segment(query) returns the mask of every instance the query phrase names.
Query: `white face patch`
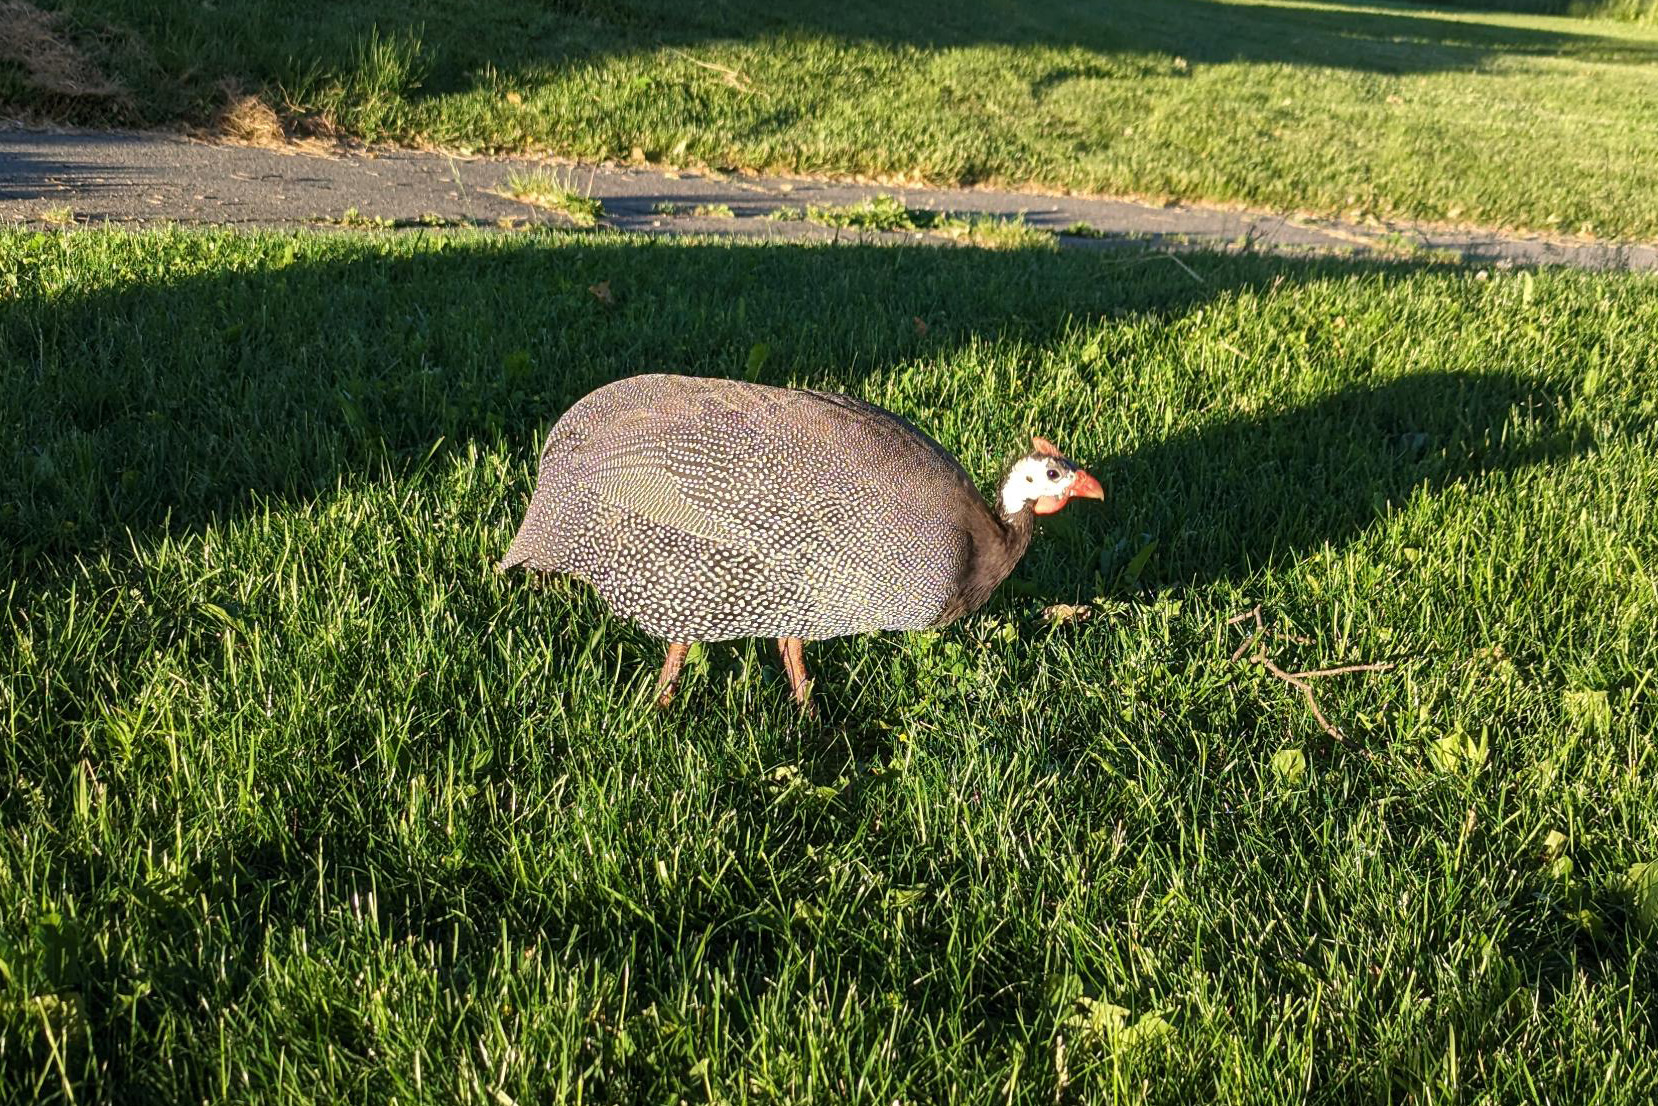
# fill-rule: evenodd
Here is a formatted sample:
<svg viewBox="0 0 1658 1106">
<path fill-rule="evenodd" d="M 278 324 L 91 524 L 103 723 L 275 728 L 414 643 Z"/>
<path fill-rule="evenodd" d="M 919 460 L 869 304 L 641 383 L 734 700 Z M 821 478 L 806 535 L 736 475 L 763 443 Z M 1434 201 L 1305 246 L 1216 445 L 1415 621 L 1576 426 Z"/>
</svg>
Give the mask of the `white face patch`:
<svg viewBox="0 0 1658 1106">
<path fill-rule="evenodd" d="M 1040 456 L 1028 456 L 1015 463 L 1004 482 L 1000 494 L 1000 505 L 1004 515 L 1010 516 L 1019 512 L 1025 504 L 1042 496 L 1062 496 L 1076 478 L 1076 470 L 1060 459 Z"/>
</svg>

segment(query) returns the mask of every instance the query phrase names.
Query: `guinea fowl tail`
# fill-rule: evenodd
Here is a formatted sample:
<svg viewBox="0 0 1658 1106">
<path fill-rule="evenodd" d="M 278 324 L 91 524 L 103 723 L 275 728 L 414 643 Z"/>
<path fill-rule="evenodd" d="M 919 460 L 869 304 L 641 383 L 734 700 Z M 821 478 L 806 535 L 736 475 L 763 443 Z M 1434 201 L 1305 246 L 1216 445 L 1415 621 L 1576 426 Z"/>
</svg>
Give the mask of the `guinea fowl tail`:
<svg viewBox="0 0 1658 1106">
<path fill-rule="evenodd" d="M 558 530 L 555 520 L 550 518 L 544 489 L 538 486 L 523 520 L 505 554 L 496 566 L 498 572 L 503 572 L 520 565 L 539 571 L 560 571 L 559 558 L 554 547 Z"/>
<path fill-rule="evenodd" d="M 516 537 L 506 553 L 495 565 L 495 572 L 504 573 L 521 564 L 527 559 L 527 555 L 521 548 Z"/>
<path fill-rule="evenodd" d="M 550 431 L 540 455 L 537 478 L 528 508 L 508 550 L 496 566 L 499 573 L 520 565 L 540 572 L 561 572 L 568 554 L 570 494 L 561 475 L 567 456 L 585 437 L 580 418 L 574 418 L 589 401 L 585 398 L 564 415 Z"/>
<path fill-rule="evenodd" d="M 497 572 L 503 573 L 515 567 L 522 565 L 531 569 L 548 570 L 554 566 L 542 563 L 544 558 L 538 556 L 542 551 L 542 542 L 538 540 L 538 528 L 532 531 L 531 522 L 536 517 L 533 505 L 524 523 L 519 529 L 508 549 L 496 566 Z"/>
<path fill-rule="evenodd" d="M 516 546 L 511 546 L 504 557 L 495 564 L 495 570 L 499 575 L 522 563 L 526 557 L 517 551 Z"/>
</svg>

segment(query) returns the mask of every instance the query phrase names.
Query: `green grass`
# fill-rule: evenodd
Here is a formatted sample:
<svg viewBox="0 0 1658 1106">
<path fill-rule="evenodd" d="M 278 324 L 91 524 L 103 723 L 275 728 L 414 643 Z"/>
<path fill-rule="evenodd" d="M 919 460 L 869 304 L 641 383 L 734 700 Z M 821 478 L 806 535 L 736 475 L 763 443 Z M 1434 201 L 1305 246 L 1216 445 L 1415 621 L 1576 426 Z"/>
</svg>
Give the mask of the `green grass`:
<svg viewBox="0 0 1658 1106">
<path fill-rule="evenodd" d="M 927 213 L 910 209 L 899 198 L 885 194 L 879 194 L 851 204 L 837 205 L 807 205 L 804 216 L 806 220 L 825 226 L 876 232 L 885 232 L 918 229 Z"/>
<path fill-rule="evenodd" d="M 563 214 L 577 226 L 592 227 L 605 214 L 602 201 L 576 188 L 570 176 L 545 170 L 511 172 L 506 180 L 505 191 L 508 196 L 526 203 Z"/>
<path fill-rule="evenodd" d="M 1444 7 L 1486 10 L 1495 9 L 1506 11 L 1581 16 L 1589 18 L 1607 18 L 1637 21 L 1658 19 L 1658 3 L 1653 0 L 1444 0 Z"/>
<path fill-rule="evenodd" d="M 1053 248 L 1057 243 L 1052 232 L 1028 224 L 1023 213 L 1010 217 L 909 208 L 897 198 L 887 194 L 878 194 L 855 203 L 839 205 L 809 205 L 798 217 L 826 227 L 874 232 L 923 232 L 986 248 L 1013 249 Z M 797 216 L 794 208 L 778 208 L 771 217 L 778 221 L 789 221 Z"/>
<path fill-rule="evenodd" d="M 990 249 L 1051 249 L 1057 246 L 1055 235 L 1048 230 L 1028 224 L 1023 213 L 1007 218 L 978 214 L 940 213 L 931 222 L 928 228 L 930 232 L 962 243 Z"/>
<path fill-rule="evenodd" d="M 505 0 L 464 5 L 421 0 L 316 6 L 302 19 L 274 0 L 210 4 L 184 0 L 51 0 L 99 62 L 131 90 L 131 120 L 208 119 L 224 100 L 223 79 L 234 78 L 301 121 L 370 138 L 496 151 L 548 150 L 583 157 L 1040 187 L 1228 202 L 1356 217 L 1403 217 L 1658 239 L 1658 123 L 1650 76 L 1658 64 L 1658 25 L 1398 4 L 1355 5 L 1293 0 L 1137 0 L 1108 6 L 1081 0 L 1036 4 L 729 2 L 691 7 L 662 0 L 579 0 L 551 5 Z M 37 95 L 44 106 L 83 119 L 105 114 Z M 32 102 L 13 71 L 9 98 Z"/>
<path fill-rule="evenodd" d="M 1652 948 L 1658 856 L 1654 674 L 1658 664 L 1658 402 L 1652 357 L 1658 278 L 1246 256 L 846 247 L 475 232 L 254 235 L 169 231 L 0 234 L 0 590 L 0 1086 L 20 1100 L 479 1102 L 621 1101 L 1098 1102 L 1643 1102 L 1658 1077 L 1658 978 Z M 567 404 L 602 381 L 657 368 L 850 390 L 915 418 L 987 484 L 1032 431 L 1050 436 L 1103 479 L 1109 495 L 1045 521 L 1026 563 L 983 612 L 942 633 L 843 639 L 810 649 L 825 720 L 800 724 L 763 642 L 707 647 L 669 715 L 642 708 L 660 652 L 580 586 L 492 572 L 526 503 L 542 433 Z M 1269 655 L 1288 670 L 1392 660 L 1396 669 L 1318 680 L 1318 703 L 1347 740 L 1327 739 L 1297 691 L 1233 653 L 1246 634 L 1228 619 L 1260 605 Z"/>
<path fill-rule="evenodd" d="M 652 213 L 667 216 L 686 216 L 711 219 L 733 219 L 737 217 L 735 210 L 727 203 L 705 203 L 693 204 L 671 201 L 661 201 L 652 205 Z"/>
</svg>

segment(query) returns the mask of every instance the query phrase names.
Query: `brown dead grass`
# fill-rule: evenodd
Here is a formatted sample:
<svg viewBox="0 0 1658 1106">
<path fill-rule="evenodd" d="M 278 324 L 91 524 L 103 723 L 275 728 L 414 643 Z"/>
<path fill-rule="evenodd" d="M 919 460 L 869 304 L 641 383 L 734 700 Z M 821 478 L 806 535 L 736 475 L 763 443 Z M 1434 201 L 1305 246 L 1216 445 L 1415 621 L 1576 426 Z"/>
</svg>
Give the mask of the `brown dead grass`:
<svg viewBox="0 0 1658 1106">
<path fill-rule="evenodd" d="M 32 87 L 48 95 L 79 101 L 94 100 L 114 101 L 125 98 L 125 90 L 107 77 L 70 41 L 57 16 L 41 10 L 25 0 L 0 0 L 0 60 L 20 66 Z"/>
<path fill-rule="evenodd" d="M 246 93 L 235 80 L 225 80 L 220 86 L 224 101 L 205 127 L 191 129 L 192 134 L 205 141 L 324 156 L 333 156 L 358 147 L 357 143 L 336 131 L 326 119 L 274 107 L 265 95 Z"/>
<path fill-rule="evenodd" d="M 222 87 L 227 101 L 212 119 L 212 130 L 216 137 L 236 143 L 259 146 L 284 146 L 290 138 L 289 130 L 274 108 L 261 96 L 242 92 L 239 86 L 228 82 Z"/>
</svg>

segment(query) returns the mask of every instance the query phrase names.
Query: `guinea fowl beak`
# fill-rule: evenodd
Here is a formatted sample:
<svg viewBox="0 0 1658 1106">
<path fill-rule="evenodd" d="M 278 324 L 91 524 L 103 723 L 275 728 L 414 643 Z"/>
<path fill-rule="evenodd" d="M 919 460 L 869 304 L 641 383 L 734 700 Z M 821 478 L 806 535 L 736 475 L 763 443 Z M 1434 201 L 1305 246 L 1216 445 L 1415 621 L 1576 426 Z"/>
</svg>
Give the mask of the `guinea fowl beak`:
<svg viewBox="0 0 1658 1106">
<path fill-rule="evenodd" d="M 1073 498 L 1080 497 L 1104 500 L 1103 489 L 1096 479 L 1083 470 L 1077 469 L 1073 478 L 1062 496 L 1043 496 L 1036 499 L 1033 504 L 1033 512 L 1038 515 L 1048 515 L 1058 512 Z"/>
<path fill-rule="evenodd" d="M 1078 469 L 1075 478 L 1067 490 L 1069 497 L 1083 497 L 1101 500 L 1105 498 L 1103 488 L 1096 479 L 1085 471 Z"/>
</svg>

